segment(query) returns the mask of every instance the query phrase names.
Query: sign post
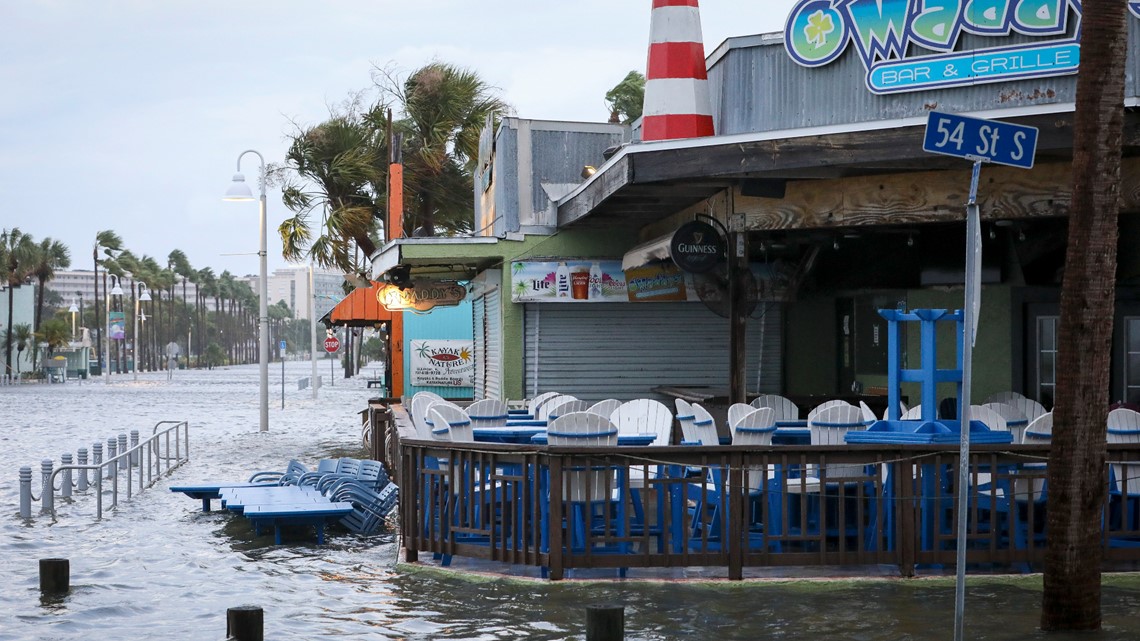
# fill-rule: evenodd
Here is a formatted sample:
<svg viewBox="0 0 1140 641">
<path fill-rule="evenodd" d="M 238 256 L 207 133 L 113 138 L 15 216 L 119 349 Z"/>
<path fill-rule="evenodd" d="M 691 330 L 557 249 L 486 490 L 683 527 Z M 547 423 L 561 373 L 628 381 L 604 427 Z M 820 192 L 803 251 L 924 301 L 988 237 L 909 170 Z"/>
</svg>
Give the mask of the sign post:
<svg viewBox="0 0 1140 641">
<path fill-rule="evenodd" d="M 327 336 L 324 342 L 324 346 L 327 353 L 335 353 L 340 348 L 340 340 L 333 334 L 331 330 L 327 330 Z M 330 386 L 335 386 L 335 359 L 330 359 Z"/>
<path fill-rule="evenodd" d="M 279 341 L 279 352 L 281 359 L 282 374 L 281 393 L 281 408 L 284 409 L 285 405 L 285 354 L 287 346 L 286 340 L 283 339 Z"/>
<path fill-rule="evenodd" d="M 1037 128 L 933 111 L 929 115 L 922 148 L 927 152 L 964 158 L 973 162 L 970 190 L 966 209 L 967 237 L 965 268 L 965 296 L 963 314 L 962 389 L 960 395 L 960 456 L 957 504 L 958 510 L 954 641 L 962 641 L 964 632 L 965 562 L 968 506 L 970 413 L 972 376 L 972 355 L 980 306 L 981 238 L 979 210 L 976 201 L 981 165 L 987 162 L 1029 169 L 1033 166 L 1038 134 Z"/>
</svg>

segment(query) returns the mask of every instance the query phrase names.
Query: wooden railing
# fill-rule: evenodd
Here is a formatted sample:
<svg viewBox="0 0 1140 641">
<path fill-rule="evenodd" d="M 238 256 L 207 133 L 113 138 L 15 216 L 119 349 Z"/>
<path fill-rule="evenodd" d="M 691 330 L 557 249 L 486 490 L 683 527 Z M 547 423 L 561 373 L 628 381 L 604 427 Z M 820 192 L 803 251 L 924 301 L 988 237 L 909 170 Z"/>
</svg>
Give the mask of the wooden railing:
<svg viewBox="0 0 1140 641">
<path fill-rule="evenodd" d="M 957 451 L 940 445 L 717 447 L 627 447 L 594 449 L 401 440 L 399 447 L 402 533 L 409 562 L 422 553 L 467 557 L 541 567 L 555 580 L 572 568 L 725 567 L 729 579 L 742 579 L 744 568 L 764 566 L 851 565 L 896 565 L 902 575 L 913 575 L 916 567 L 955 564 Z M 971 453 L 966 563 L 1016 567 L 1043 561 L 1046 496 L 1041 492 L 1049 446 L 979 445 Z M 1140 561 L 1140 496 L 1111 492 L 1103 508 L 1105 561 Z M 1109 445 L 1109 461 L 1140 461 L 1140 446 Z"/>
</svg>

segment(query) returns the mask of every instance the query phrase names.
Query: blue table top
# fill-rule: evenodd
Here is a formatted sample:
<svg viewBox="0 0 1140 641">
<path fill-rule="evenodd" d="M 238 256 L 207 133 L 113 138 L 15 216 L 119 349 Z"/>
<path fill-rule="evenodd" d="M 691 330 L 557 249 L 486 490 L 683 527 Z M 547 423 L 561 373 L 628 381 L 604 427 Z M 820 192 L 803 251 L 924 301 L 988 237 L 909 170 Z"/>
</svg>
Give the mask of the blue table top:
<svg viewBox="0 0 1140 641">
<path fill-rule="evenodd" d="M 947 444 L 960 442 L 960 422 L 951 420 L 933 421 L 885 421 L 878 421 L 865 430 L 847 432 L 845 442 L 853 444 Z M 992 431 L 979 421 L 970 421 L 970 442 L 976 444 L 1003 444 L 1012 443 L 1013 435 L 1007 431 Z"/>
<path fill-rule="evenodd" d="M 499 427 L 474 427 L 472 431 L 475 441 L 480 442 L 523 444 L 529 444 L 533 436 L 540 433 L 544 434 L 546 430 L 545 426 L 539 427 L 505 426 Z"/>
<path fill-rule="evenodd" d="M 353 511 L 353 504 L 346 502 L 326 502 L 322 503 L 308 503 L 286 504 L 260 505 L 248 506 L 245 511 L 245 515 L 251 519 L 290 518 L 321 518 L 345 516 Z"/>
<path fill-rule="evenodd" d="M 618 434 L 618 446 L 646 446 L 652 444 L 657 438 L 657 434 Z M 531 439 L 532 443 L 542 445 L 548 445 L 548 440 L 544 430 L 542 433 L 536 434 Z"/>
</svg>

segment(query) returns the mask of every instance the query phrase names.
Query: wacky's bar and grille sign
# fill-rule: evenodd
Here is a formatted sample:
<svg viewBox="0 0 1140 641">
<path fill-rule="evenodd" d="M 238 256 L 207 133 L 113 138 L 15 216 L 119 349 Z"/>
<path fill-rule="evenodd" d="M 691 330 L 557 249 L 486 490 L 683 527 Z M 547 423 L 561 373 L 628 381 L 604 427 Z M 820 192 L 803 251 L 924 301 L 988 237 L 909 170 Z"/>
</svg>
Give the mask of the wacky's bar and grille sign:
<svg viewBox="0 0 1140 641">
<path fill-rule="evenodd" d="M 849 47 L 856 50 L 867 71 L 867 88 L 878 95 L 1077 73 L 1080 58 L 1079 25 L 1081 10 L 1080 0 L 802 0 L 795 5 L 786 22 L 784 32 L 785 50 L 796 63 L 808 67 L 822 67 L 840 58 Z M 967 34 L 1000 38 L 1014 33 L 1041 39 L 1030 42 L 957 51 L 960 38 Z M 1127 3 L 1132 15 L 1140 17 L 1140 0 Z"/>
<path fill-rule="evenodd" d="M 412 385 L 426 387 L 473 387 L 474 381 L 473 341 L 468 340 L 439 340 L 413 341 L 410 357 Z"/>
</svg>

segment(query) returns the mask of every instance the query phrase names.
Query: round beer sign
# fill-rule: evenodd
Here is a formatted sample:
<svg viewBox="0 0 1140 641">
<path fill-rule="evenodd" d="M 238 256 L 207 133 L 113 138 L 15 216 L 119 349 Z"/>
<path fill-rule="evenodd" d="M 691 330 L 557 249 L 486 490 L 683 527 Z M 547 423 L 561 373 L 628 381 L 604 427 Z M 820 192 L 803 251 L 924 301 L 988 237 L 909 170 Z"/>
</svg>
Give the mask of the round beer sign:
<svg viewBox="0 0 1140 641">
<path fill-rule="evenodd" d="M 670 254 L 675 264 L 685 272 L 702 273 L 712 270 L 721 260 L 725 253 L 725 246 L 723 238 L 717 230 L 709 224 L 698 221 L 691 221 L 678 228 L 672 238 L 670 245 Z"/>
</svg>

